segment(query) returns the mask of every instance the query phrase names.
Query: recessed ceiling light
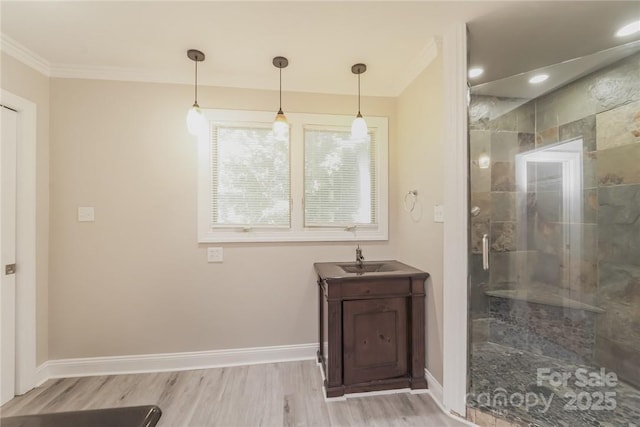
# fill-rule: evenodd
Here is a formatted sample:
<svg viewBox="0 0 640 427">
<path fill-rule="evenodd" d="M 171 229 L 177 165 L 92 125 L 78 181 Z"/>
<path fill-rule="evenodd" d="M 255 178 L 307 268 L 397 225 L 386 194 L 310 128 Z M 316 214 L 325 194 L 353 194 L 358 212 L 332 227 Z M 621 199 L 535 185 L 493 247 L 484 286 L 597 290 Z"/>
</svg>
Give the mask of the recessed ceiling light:
<svg viewBox="0 0 640 427">
<path fill-rule="evenodd" d="M 483 68 L 479 67 L 474 67 L 470 69 L 469 68 L 468 74 L 469 78 L 475 78 L 483 74 L 484 70 Z"/>
<path fill-rule="evenodd" d="M 529 79 L 529 83 L 535 84 L 540 83 L 546 81 L 549 77 L 549 75 L 547 74 L 538 74 L 540 75 L 536 75 Z"/>
<path fill-rule="evenodd" d="M 621 37 L 629 36 L 638 32 L 640 32 L 640 20 L 633 22 L 624 26 L 617 31 L 616 36 Z"/>
</svg>

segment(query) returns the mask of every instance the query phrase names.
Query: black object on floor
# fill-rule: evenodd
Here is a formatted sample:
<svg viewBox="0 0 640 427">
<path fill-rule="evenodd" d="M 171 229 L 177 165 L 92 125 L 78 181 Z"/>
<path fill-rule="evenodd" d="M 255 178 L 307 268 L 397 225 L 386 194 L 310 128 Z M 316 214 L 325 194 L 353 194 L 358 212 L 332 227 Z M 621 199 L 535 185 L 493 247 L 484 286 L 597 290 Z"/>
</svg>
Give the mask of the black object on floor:
<svg viewBox="0 0 640 427">
<path fill-rule="evenodd" d="M 152 427 L 156 425 L 161 416 L 162 412 L 159 407 L 152 405 L 142 406 L 76 411 L 9 417 L 5 418 L 0 418 L 0 427 Z"/>
</svg>

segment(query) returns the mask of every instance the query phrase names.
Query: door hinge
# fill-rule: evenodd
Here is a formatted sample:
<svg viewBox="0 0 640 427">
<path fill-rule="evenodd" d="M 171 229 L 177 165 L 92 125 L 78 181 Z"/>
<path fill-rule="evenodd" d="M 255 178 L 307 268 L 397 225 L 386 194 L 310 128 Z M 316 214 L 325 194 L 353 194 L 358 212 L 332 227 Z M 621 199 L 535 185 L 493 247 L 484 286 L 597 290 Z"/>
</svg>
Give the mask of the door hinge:
<svg viewBox="0 0 640 427">
<path fill-rule="evenodd" d="M 14 262 L 13 264 L 9 264 L 5 265 L 5 275 L 12 275 L 16 273 L 16 265 Z"/>
</svg>

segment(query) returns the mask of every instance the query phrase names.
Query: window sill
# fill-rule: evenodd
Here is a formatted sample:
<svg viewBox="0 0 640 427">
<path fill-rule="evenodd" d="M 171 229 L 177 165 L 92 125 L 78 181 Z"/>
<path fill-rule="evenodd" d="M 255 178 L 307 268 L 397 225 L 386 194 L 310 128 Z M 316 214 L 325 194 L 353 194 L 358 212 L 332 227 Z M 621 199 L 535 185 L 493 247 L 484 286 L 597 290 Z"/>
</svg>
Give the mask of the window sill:
<svg viewBox="0 0 640 427">
<path fill-rule="evenodd" d="M 198 239 L 198 243 L 243 243 L 294 242 L 338 242 L 342 241 L 346 242 L 359 241 L 388 241 L 388 234 L 387 230 L 359 230 L 353 231 L 335 230 L 277 231 L 253 231 L 234 230 L 232 231 L 212 231 L 200 233 Z"/>
</svg>

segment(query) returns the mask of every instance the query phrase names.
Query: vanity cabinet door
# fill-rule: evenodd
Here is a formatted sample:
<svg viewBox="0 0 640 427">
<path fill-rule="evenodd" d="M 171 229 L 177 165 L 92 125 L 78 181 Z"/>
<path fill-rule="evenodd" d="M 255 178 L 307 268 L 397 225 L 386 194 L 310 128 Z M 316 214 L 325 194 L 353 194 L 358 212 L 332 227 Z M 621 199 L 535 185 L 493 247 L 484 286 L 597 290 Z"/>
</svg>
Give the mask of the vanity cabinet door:
<svg viewBox="0 0 640 427">
<path fill-rule="evenodd" d="M 381 298 L 379 299 L 353 300 L 343 302 L 343 344 L 344 384 L 347 385 L 402 376 L 407 375 L 407 298 Z"/>
</svg>

